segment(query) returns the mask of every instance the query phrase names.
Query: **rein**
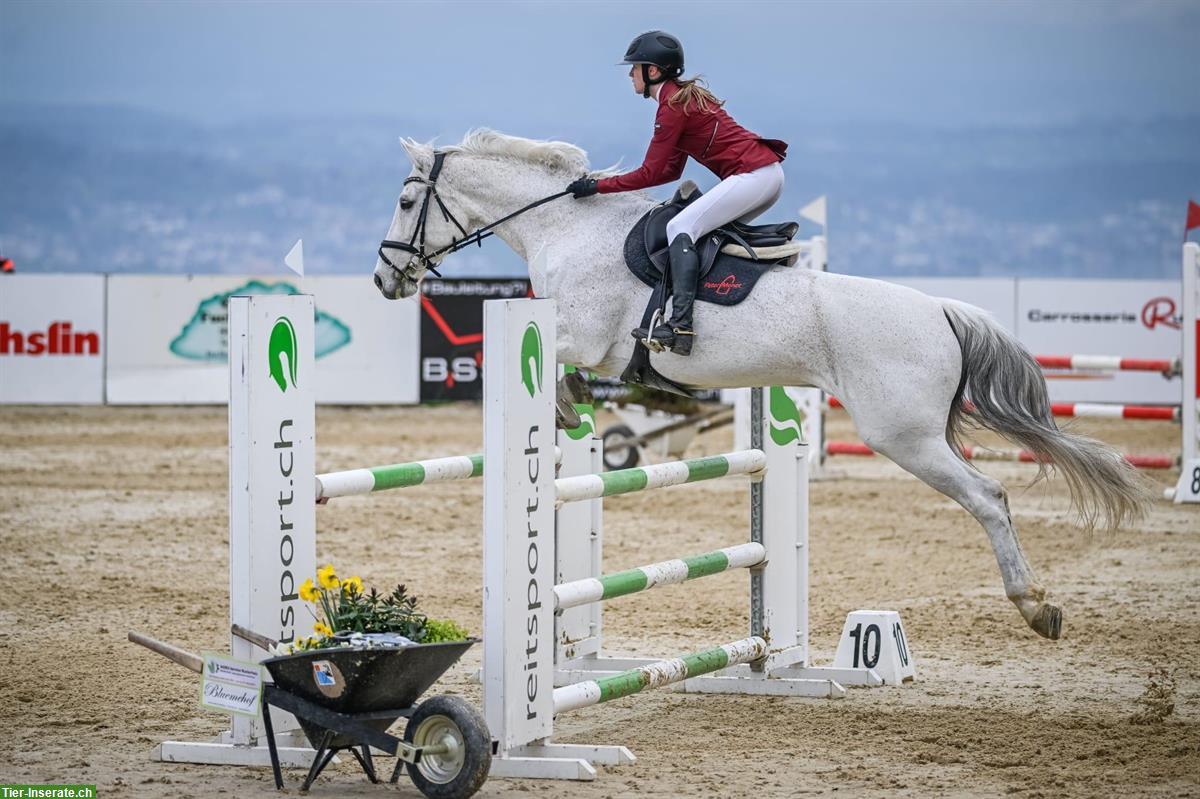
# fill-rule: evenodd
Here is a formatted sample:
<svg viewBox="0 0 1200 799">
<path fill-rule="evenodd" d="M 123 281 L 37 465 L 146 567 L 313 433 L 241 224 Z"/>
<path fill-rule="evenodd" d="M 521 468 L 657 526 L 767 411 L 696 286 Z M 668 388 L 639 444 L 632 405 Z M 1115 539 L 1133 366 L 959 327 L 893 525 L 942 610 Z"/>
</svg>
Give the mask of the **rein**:
<svg viewBox="0 0 1200 799">
<path fill-rule="evenodd" d="M 416 281 L 418 269 L 424 269 L 439 277 L 443 277 L 431 261 L 440 256 L 450 254 L 473 244 L 482 247 L 483 239 L 493 235 L 496 227 L 518 216 L 542 205 L 567 195 L 570 191 L 564 191 L 545 197 L 472 232 L 468 233 L 446 206 L 435 187 L 447 153 L 436 151 L 433 165 L 428 179 L 417 176 L 407 178 L 403 183 L 417 182 L 428 186 L 420 210 L 417 225 L 408 243 L 383 239 L 378 251 L 380 259 L 405 279 Z M 452 244 L 430 253 L 425 251 L 425 229 L 431 197 L 435 200 L 445 220 L 453 223 L 463 235 L 463 239 L 456 239 Z M 409 260 L 403 268 L 398 267 L 385 253 L 386 249 L 399 250 L 410 254 Z"/>
</svg>

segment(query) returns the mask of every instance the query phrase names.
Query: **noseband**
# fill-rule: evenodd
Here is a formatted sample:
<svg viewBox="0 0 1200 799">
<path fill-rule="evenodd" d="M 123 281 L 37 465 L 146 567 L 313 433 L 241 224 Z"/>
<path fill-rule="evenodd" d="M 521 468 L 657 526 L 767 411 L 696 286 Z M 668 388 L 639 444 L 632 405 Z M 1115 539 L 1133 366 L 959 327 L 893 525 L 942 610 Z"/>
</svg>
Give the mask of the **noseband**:
<svg viewBox="0 0 1200 799">
<path fill-rule="evenodd" d="M 378 251 L 378 257 L 402 278 L 415 282 L 419 279 L 422 269 L 431 272 L 438 277 L 442 277 L 435 267 L 433 261 L 443 255 L 452 253 L 474 244 L 482 245 L 482 240 L 494 234 L 494 228 L 507 221 L 534 208 L 571 193 L 564 191 L 548 196 L 469 234 L 449 210 L 437 191 L 436 184 L 447 153 L 435 151 L 433 164 L 428 178 L 413 176 L 406 179 L 404 185 L 414 182 L 424 184 L 426 189 L 419 214 L 417 225 L 408 243 L 383 239 Z M 463 235 L 462 239 L 455 238 L 451 244 L 433 252 L 426 252 L 425 239 L 426 224 L 431 198 L 435 200 L 445 220 L 453 223 Z M 410 257 L 402 269 L 387 257 L 385 249 L 405 251 Z"/>
</svg>

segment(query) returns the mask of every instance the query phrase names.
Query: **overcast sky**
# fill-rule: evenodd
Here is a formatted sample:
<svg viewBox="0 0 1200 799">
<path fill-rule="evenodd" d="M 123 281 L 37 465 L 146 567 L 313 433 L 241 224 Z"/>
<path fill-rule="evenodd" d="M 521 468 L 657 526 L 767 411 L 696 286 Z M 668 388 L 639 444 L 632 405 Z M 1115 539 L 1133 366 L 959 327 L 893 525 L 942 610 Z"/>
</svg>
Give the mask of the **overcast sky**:
<svg viewBox="0 0 1200 799">
<path fill-rule="evenodd" d="M 1200 39 L 1200 3 L 1195 0 L 1132 0 L 1128 2 L 702 2 L 506 3 L 260 2 L 81 2 L 0 0 L 0 102 L 116 103 L 226 124 L 264 114 L 339 115 L 378 111 L 466 122 L 550 137 L 581 119 L 643 124 L 625 115 L 635 98 L 617 62 L 632 36 L 646 29 L 665 28 L 684 40 L 689 73 L 704 72 L 719 95 L 732 99 L 735 114 L 785 103 L 810 108 L 813 115 L 832 120 L 881 119 L 941 125 L 1040 124 L 1079 119 L 1200 112 L 1196 57 Z"/>
</svg>

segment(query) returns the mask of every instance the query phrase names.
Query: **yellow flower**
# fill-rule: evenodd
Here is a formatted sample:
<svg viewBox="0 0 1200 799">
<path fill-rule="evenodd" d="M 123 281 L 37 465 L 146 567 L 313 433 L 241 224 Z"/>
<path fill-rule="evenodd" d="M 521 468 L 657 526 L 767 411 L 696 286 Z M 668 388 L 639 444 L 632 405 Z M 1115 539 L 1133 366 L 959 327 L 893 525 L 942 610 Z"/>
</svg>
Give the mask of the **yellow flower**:
<svg viewBox="0 0 1200 799">
<path fill-rule="evenodd" d="M 318 570 L 317 574 L 319 582 L 322 588 L 329 589 L 333 589 L 339 587 L 339 581 L 332 565 L 328 565 L 323 568 Z"/>
<path fill-rule="evenodd" d="M 356 576 L 352 576 L 341 582 L 343 591 L 349 594 L 361 594 L 363 591 L 363 584 L 360 577 Z"/>
<path fill-rule="evenodd" d="M 304 581 L 299 590 L 299 595 L 301 599 L 307 602 L 316 602 L 319 598 L 319 592 L 315 587 L 311 578 Z"/>
<path fill-rule="evenodd" d="M 314 632 L 324 637 L 332 636 L 333 632 L 331 628 L 323 622 L 319 621 L 314 626 Z"/>
</svg>

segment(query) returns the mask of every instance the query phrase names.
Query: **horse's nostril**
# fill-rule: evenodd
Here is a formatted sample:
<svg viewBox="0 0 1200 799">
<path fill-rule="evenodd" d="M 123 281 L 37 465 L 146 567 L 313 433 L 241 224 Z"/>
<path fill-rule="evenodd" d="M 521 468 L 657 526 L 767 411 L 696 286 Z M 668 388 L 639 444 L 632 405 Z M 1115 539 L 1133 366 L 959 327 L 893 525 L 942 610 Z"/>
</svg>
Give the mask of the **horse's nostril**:
<svg viewBox="0 0 1200 799">
<path fill-rule="evenodd" d="M 378 289 L 382 290 L 383 286 L 382 279 L 377 273 L 374 277 L 374 283 Z"/>
</svg>

